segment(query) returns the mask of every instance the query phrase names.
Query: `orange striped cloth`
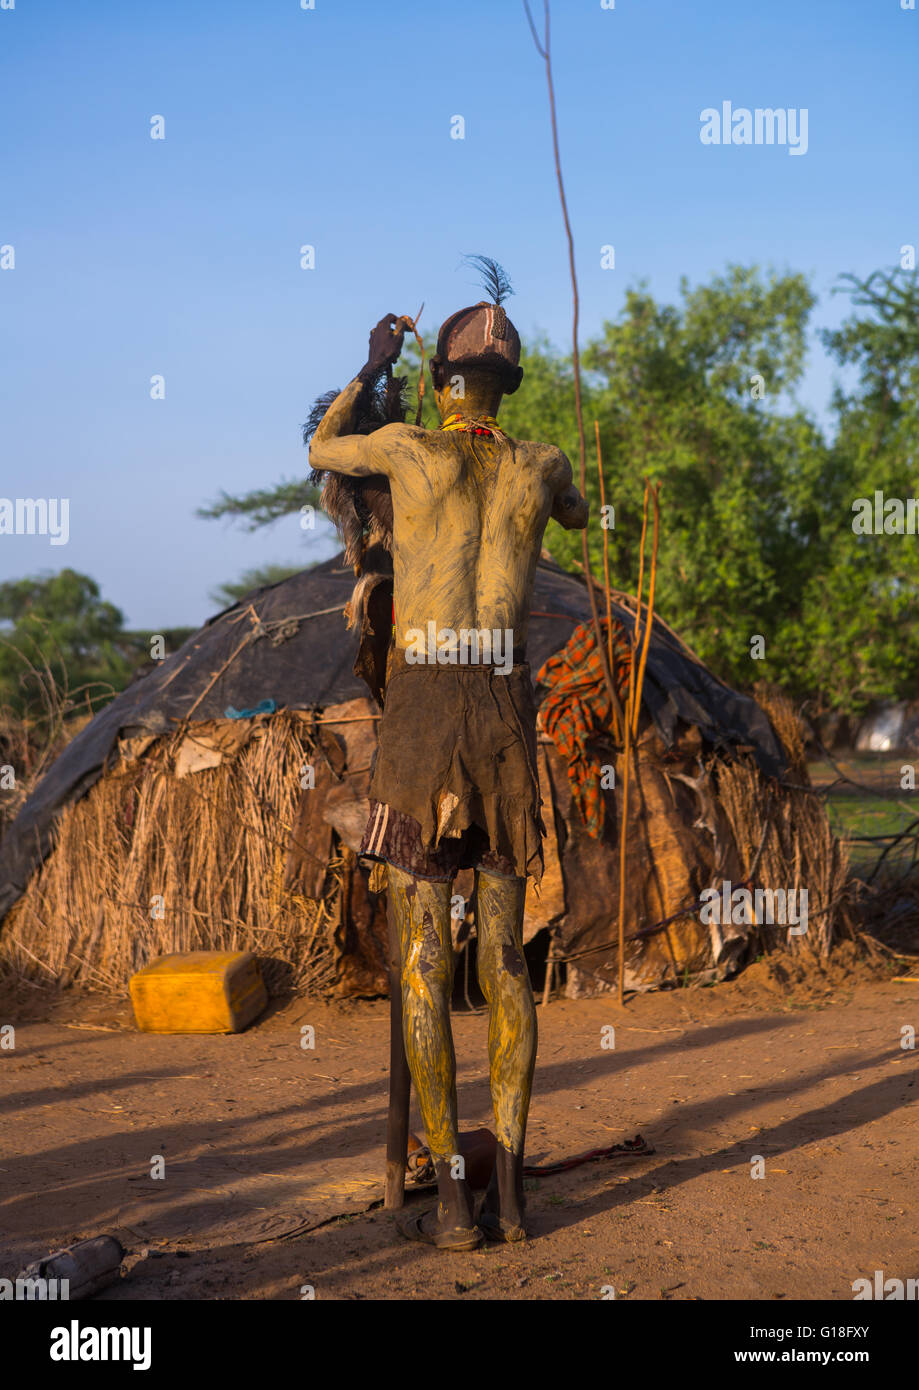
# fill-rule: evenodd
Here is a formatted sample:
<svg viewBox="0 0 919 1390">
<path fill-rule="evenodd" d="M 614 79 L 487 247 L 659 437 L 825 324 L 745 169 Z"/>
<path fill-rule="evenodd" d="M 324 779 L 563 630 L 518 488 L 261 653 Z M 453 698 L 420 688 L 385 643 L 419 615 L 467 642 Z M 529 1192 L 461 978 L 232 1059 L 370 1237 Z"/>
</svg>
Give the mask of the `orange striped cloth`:
<svg viewBox="0 0 919 1390">
<path fill-rule="evenodd" d="M 582 623 L 574 631 L 566 646 L 545 662 L 537 675 L 537 684 L 549 689 L 540 706 L 543 724 L 561 757 L 566 760 L 573 799 L 591 837 L 600 838 L 603 832 L 605 809 L 601 782 L 603 762 L 589 748 L 593 738 L 609 741 L 612 729 L 612 709 L 592 623 Z M 631 650 L 625 628 L 614 619 L 612 624 L 616 687 L 624 706 L 627 695 L 631 662 Z M 607 622 L 601 618 L 604 645 L 607 641 Z"/>
</svg>

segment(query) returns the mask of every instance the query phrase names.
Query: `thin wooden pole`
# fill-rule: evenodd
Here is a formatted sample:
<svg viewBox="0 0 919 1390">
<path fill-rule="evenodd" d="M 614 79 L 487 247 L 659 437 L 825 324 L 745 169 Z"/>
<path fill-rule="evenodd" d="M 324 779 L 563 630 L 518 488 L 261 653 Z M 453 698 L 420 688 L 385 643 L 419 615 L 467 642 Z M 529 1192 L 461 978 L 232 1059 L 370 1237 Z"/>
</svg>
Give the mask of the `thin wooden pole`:
<svg viewBox="0 0 919 1390">
<path fill-rule="evenodd" d="M 581 494 L 586 498 L 586 443 L 582 402 L 579 345 L 579 296 L 573 238 L 568 211 L 560 158 L 557 119 L 551 61 L 549 0 L 544 0 L 544 42 L 540 43 L 527 0 L 523 1 L 535 47 L 545 63 L 548 89 L 555 168 L 568 249 L 568 256 L 573 295 L 573 348 L 572 353 L 579 456 L 579 477 Z M 612 705 L 618 716 L 623 713 L 607 658 L 603 640 L 595 594 L 593 589 L 587 532 L 586 527 L 582 532 L 582 552 L 596 644 Z"/>
<path fill-rule="evenodd" d="M 555 967 L 553 948 L 550 944 L 546 962 L 546 970 L 542 1000 L 543 1006 L 547 1005 L 551 997 Z"/>
<path fill-rule="evenodd" d="M 620 834 L 618 926 L 618 995 L 620 1004 L 624 1004 L 624 930 L 626 875 L 626 852 L 628 813 L 628 798 L 633 738 L 637 738 L 638 723 L 645 671 L 653 623 L 653 613 L 659 534 L 659 483 L 652 489 L 646 478 L 643 505 L 643 517 L 637 612 L 632 641 L 632 657 L 629 676 L 629 687 L 625 724 L 623 789 Z M 653 506 L 652 549 L 649 578 L 649 593 L 642 644 L 639 652 L 639 622 L 641 610 L 649 495 Z"/>
<path fill-rule="evenodd" d="M 615 683 L 615 669 L 611 607 L 612 599 L 609 582 L 609 558 L 608 529 L 603 524 L 603 513 L 605 509 L 605 484 L 599 428 L 599 420 L 594 419 L 601 512 L 601 527 L 603 531 L 603 549 L 604 583 L 606 602 L 607 642 L 607 653 L 609 669 Z M 617 711 L 613 709 L 615 735 L 618 740 L 622 735 L 621 731 L 615 727 Z"/>
<path fill-rule="evenodd" d="M 620 832 L 618 930 L 618 998 L 620 1005 L 624 1005 L 624 932 L 626 869 L 626 849 L 627 835 L 629 779 L 631 748 L 631 725 L 630 710 L 627 709 L 625 722 L 623 787 Z"/>
<path fill-rule="evenodd" d="M 645 481 L 639 566 L 638 605 L 631 642 L 632 650 L 629 673 L 629 683 L 624 724 L 623 755 L 624 764 L 622 804 L 620 831 L 618 926 L 618 997 L 620 1005 L 624 1005 L 624 928 L 627 863 L 626 849 L 628 821 L 628 804 L 633 718 L 635 703 L 636 670 L 638 654 L 638 634 L 640 618 L 648 503 L 648 485 Z"/>
<path fill-rule="evenodd" d="M 644 561 L 647 529 L 648 511 L 648 496 L 649 488 L 646 478 L 643 500 L 643 514 L 640 547 L 637 612 L 633 629 L 633 656 L 638 654 L 640 643 L 642 598 L 644 577 Z M 631 708 L 634 708 L 633 702 L 634 682 L 633 678 L 637 674 L 634 659 L 630 675 L 629 699 Z"/>
<path fill-rule="evenodd" d="M 637 697 L 632 716 L 633 722 L 633 734 L 637 734 L 638 715 L 653 622 L 659 531 L 659 497 L 660 483 L 652 489 L 653 520 L 652 549 L 648 600 L 640 663 L 637 681 Z"/>
</svg>

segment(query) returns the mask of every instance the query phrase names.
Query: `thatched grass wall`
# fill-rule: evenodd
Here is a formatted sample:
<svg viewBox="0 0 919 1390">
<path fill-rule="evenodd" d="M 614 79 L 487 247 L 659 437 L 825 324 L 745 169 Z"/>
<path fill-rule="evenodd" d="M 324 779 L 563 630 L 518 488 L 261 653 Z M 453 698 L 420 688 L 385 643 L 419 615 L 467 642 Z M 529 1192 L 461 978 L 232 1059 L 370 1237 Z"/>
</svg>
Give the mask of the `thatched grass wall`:
<svg viewBox="0 0 919 1390">
<path fill-rule="evenodd" d="M 628 812 L 625 944 L 625 987 L 638 990 L 726 978 L 757 956 L 785 952 L 802 960 L 824 960 L 835 942 L 855 935 L 850 903 L 847 848 L 831 831 L 824 800 L 809 784 L 801 727 L 790 703 L 778 694 L 760 692 L 760 699 L 787 751 L 789 766 L 781 782 L 765 777 L 748 750 L 718 756 L 706 749 L 696 728 L 684 728 L 668 748 L 648 719 L 634 749 Z M 560 762 L 552 777 L 555 806 L 564 819 L 569 890 L 568 914 L 558 930 L 554 958 L 565 963 L 566 995 L 575 998 L 617 989 L 618 973 L 617 921 L 619 824 L 610 813 L 602 842 L 588 838 L 572 809 L 564 769 Z M 798 921 L 722 922 L 720 904 L 714 927 L 702 912 L 702 892 L 727 881 L 733 889 L 761 889 L 793 895 L 796 915 L 800 910 L 802 890 L 807 892 L 807 930 L 801 935 L 789 931 Z M 618 787 L 622 787 L 624 766 L 621 753 L 611 751 Z M 609 806 L 618 813 L 620 795 Z"/>
<path fill-rule="evenodd" d="M 807 891 L 808 928 L 805 935 L 790 935 L 785 928 L 759 925 L 758 934 L 766 950 L 781 947 L 797 952 L 827 955 L 834 940 L 851 934 L 846 902 L 848 852 L 845 845 L 832 833 L 824 804 L 812 791 L 783 788 L 781 796 L 770 795 L 757 769 L 745 760 L 717 765 L 714 773 L 719 800 L 731 827 L 743 878 L 752 877 L 756 885 Z"/>
<path fill-rule="evenodd" d="M 759 934 L 765 948 L 781 945 L 795 953 L 826 956 L 835 940 L 855 936 L 848 889 L 849 847 L 832 832 L 824 798 L 812 788 L 807 768 L 804 732 L 791 701 L 774 688 L 757 687 L 757 701 L 765 709 L 789 757 L 789 767 L 780 793 L 768 787 L 749 758 L 718 765 L 715 775 L 719 801 L 727 817 L 745 877 L 753 872 L 757 883 L 808 891 L 808 932 L 797 937 L 761 924 Z"/>
<path fill-rule="evenodd" d="M 0 974 L 38 983 L 124 990 L 132 973 L 158 954 L 197 949 L 250 950 L 284 964 L 285 983 L 308 989 L 323 989 L 333 978 L 336 905 L 335 862 L 331 864 L 331 892 L 325 900 L 311 900 L 282 887 L 290 831 L 299 798 L 301 767 L 310 759 L 308 721 L 294 711 L 238 722 L 218 765 L 178 776 L 177 761 L 195 740 L 195 730 L 156 740 L 143 740 L 116 763 L 87 794 L 66 809 L 58 825 L 56 847 L 0 928 Z M 212 739 L 204 736 L 201 748 L 212 748 Z"/>
<path fill-rule="evenodd" d="M 301 771 L 306 762 L 321 762 L 317 728 L 305 712 L 288 711 L 243 721 L 213 720 L 156 740 L 150 735 L 120 745 L 118 758 L 95 786 L 61 815 L 55 848 L 0 928 L 0 975 L 39 985 L 124 991 L 132 973 L 158 954 L 197 949 L 247 949 L 274 963 L 267 969 L 268 988 L 367 993 L 383 988 L 372 969 L 362 984 L 355 974 L 361 960 L 342 973 L 352 936 L 369 930 L 360 902 L 352 903 L 355 855 L 328 832 L 316 871 L 303 877 L 322 898 L 306 897 L 298 880 L 285 888 L 285 866 L 301 799 Z M 853 934 L 847 900 L 847 851 L 831 830 L 823 801 L 809 786 L 800 727 L 790 704 L 776 693 L 759 691 L 760 698 L 788 752 L 790 767 L 782 787 L 768 781 L 748 755 L 702 758 L 697 732 L 686 749 L 665 750 L 652 730 L 639 748 L 634 795 L 630 799 L 629 900 L 633 926 L 666 921 L 667 927 L 627 942 L 628 987 L 653 987 L 713 974 L 712 937 L 693 902 L 702 887 L 721 880 L 808 891 L 808 932 L 803 937 L 761 922 L 753 930 L 755 951 L 826 955 L 835 939 Z M 574 823 L 564 763 L 542 788 L 582 847 L 567 863 L 567 886 L 547 839 L 549 872 L 536 908 L 529 896 L 527 909 L 541 927 L 566 912 L 569 924 L 556 945 L 573 997 L 611 987 L 617 968 L 613 918 L 618 894 L 618 859 L 614 846 L 589 841 Z M 344 722 L 339 731 L 363 740 L 353 748 L 355 769 L 366 775 L 371 725 Z M 356 779 L 348 797 L 366 793 Z"/>
</svg>

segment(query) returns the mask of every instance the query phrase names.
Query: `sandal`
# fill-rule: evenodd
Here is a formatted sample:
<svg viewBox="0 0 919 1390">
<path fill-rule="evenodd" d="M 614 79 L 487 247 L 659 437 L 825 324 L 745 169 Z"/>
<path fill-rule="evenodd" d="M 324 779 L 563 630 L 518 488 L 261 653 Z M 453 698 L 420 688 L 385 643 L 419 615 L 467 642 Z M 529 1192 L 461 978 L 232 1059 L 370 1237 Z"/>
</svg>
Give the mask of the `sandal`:
<svg viewBox="0 0 919 1390">
<path fill-rule="evenodd" d="M 397 1223 L 401 1234 L 408 1239 L 432 1245 L 439 1249 L 458 1252 L 476 1249 L 483 1243 L 484 1238 L 482 1230 L 478 1226 L 466 1227 L 445 1228 L 440 1224 L 436 1207 L 422 1214 Z"/>
</svg>

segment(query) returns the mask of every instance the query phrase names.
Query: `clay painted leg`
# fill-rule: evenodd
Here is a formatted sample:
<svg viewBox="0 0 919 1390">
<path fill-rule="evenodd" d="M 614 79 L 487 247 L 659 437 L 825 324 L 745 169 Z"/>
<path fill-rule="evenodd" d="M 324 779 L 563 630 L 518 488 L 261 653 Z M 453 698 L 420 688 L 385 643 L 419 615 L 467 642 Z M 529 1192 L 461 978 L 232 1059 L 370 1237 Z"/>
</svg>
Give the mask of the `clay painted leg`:
<svg viewBox="0 0 919 1390">
<path fill-rule="evenodd" d="M 470 1248 L 482 1240 L 473 1220 L 471 1196 L 467 1183 L 458 1174 L 455 1160 L 459 1154 L 454 1050 L 450 1020 L 450 998 L 453 984 L 454 962 L 450 924 L 451 884 L 422 880 L 390 865 L 388 872 L 389 900 L 401 941 L 402 969 L 403 1029 L 406 1054 L 438 1180 L 439 1207 L 431 1220 L 413 1234 L 448 1248 Z"/>
<path fill-rule="evenodd" d="M 491 1088 L 498 1144 L 495 1171 L 482 1205 L 479 1223 L 489 1236 L 511 1241 L 525 1239 L 523 1179 L 524 1145 L 537 1045 L 536 1010 L 522 946 L 525 879 L 501 877 L 477 870 L 477 905 L 478 979 L 489 1008 L 489 1047 Z"/>
</svg>

